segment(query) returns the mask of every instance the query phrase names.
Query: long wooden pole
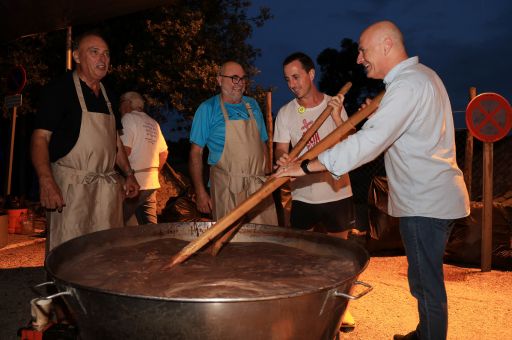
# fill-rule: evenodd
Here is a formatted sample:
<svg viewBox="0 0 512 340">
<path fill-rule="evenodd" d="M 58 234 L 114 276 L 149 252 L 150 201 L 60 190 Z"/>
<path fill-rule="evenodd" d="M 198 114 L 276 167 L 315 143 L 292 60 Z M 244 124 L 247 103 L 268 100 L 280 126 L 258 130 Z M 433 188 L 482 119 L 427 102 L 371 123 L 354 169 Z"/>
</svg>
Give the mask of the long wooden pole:
<svg viewBox="0 0 512 340">
<path fill-rule="evenodd" d="M 484 273 L 490 271 L 492 266 L 492 243 L 493 215 L 492 217 L 493 209 L 493 143 L 489 142 L 483 142 L 483 207 L 482 230 L 481 257 L 481 269 Z"/>
<path fill-rule="evenodd" d="M 289 153 L 290 159 L 297 157 L 326 119 L 328 118 L 332 111 L 332 106 L 327 106 L 321 114 L 304 134 L 301 138 Z M 237 226 L 228 230 L 222 237 L 218 239 L 212 247 L 211 254 L 216 256 L 221 249 L 223 245 L 227 243 L 241 227 L 244 221 L 238 221 Z M 347 82 L 337 94 L 345 95 L 350 89 L 352 85 L 351 82 Z M 271 103 L 267 100 L 267 113 L 271 111 Z M 269 141 L 273 130 L 267 126 L 269 133 Z M 271 92 L 267 92 L 267 99 L 271 99 Z M 270 112 L 270 123 L 272 126 L 272 118 Z M 270 143 L 270 150 L 272 150 L 272 143 Z M 273 172 L 271 167 L 269 172 L 269 173 Z M 271 151 L 270 153 L 271 157 L 273 157 Z M 272 160 L 268 163 L 272 164 Z"/>
<path fill-rule="evenodd" d="M 212 256 L 216 256 L 219 253 L 223 246 L 231 240 L 246 221 L 245 217 L 243 217 L 236 223 L 216 241 L 215 242 L 211 247 L 211 248 L 210 252 Z"/>
<path fill-rule="evenodd" d="M 320 127 L 330 115 L 333 109 L 331 106 L 327 106 L 321 114 L 315 121 L 312 125 L 301 138 L 289 153 L 289 158 L 292 159 L 298 156 L 303 149 L 313 136 Z M 341 89 L 338 93 L 338 95 L 345 95 L 350 89 L 352 85 L 352 82 L 347 82 Z"/>
<path fill-rule="evenodd" d="M 15 106 L 14 105 L 12 114 L 11 135 L 10 147 L 9 160 L 8 171 L 7 184 L 7 188 L 6 193 L 8 197 L 11 193 L 12 169 L 13 167 L 14 150 L 15 136 L 16 129 L 17 111 L 17 107 Z"/>
<path fill-rule="evenodd" d="M 209 242 L 214 239 L 227 228 L 273 192 L 283 184 L 290 180 L 290 177 L 284 177 L 276 178 L 274 177 L 269 180 L 257 191 L 249 197 L 231 212 L 222 218 L 211 228 L 205 232 L 199 237 L 191 242 L 172 258 L 166 268 L 171 268 L 176 265 L 183 262 Z M 377 109 L 385 93 L 383 92 L 373 99 L 371 103 L 348 119 L 347 121 L 332 132 L 301 157 L 300 156 L 299 160 L 316 158 L 322 152 L 328 149 L 338 143 L 342 137 L 352 130 L 359 123 L 366 118 Z"/>
<path fill-rule="evenodd" d="M 268 174 L 272 173 L 273 155 L 273 130 L 272 107 L 272 91 L 267 91 L 266 94 L 266 123 L 268 138 L 267 142 L 268 154 L 268 160 L 266 164 L 267 165 L 266 170 Z"/>
<path fill-rule="evenodd" d="M 469 196 L 471 201 L 472 187 L 472 170 L 474 142 L 473 136 L 469 129 L 467 129 L 466 134 L 465 156 L 464 161 L 464 178 Z M 469 97 L 470 101 L 476 97 L 476 87 L 470 87 L 469 92 Z"/>
<path fill-rule="evenodd" d="M 66 35 L 66 70 L 69 71 L 72 69 L 72 26 L 67 26 Z"/>
</svg>

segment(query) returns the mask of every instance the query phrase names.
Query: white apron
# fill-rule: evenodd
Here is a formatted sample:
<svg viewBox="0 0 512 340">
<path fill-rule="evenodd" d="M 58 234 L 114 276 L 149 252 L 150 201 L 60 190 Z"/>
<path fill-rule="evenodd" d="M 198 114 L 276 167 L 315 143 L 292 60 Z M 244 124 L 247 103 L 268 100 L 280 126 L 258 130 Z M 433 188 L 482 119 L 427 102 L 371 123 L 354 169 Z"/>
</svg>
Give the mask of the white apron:
<svg viewBox="0 0 512 340">
<path fill-rule="evenodd" d="M 220 102 L 226 126 L 225 143 L 223 152 L 219 161 L 210 169 L 210 182 L 213 207 L 213 217 L 216 221 L 226 215 L 253 193 L 261 187 L 265 181 L 265 167 L 266 155 L 264 151 L 264 145 L 260 137 L 259 131 L 250 105 L 244 102 L 249 114 L 249 120 L 230 120 L 221 97 Z M 261 224 L 278 225 L 274 202 L 271 196 L 265 199 L 248 213 L 248 222 Z"/>
<path fill-rule="evenodd" d="M 123 226 L 122 206 L 123 196 L 123 179 L 114 170 L 116 155 L 116 139 L 117 135 L 114 115 L 104 87 L 100 82 L 101 91 L 106 101 L 110 114 L 88 111 L 85 102 L 79 78 L 75 70 L 73 77 L 75 87 L 82 111 L 81 126 L 77 142 L 68 154 L 51 164 L 54 178 L 62 193 L 65 204 L 61 213 L 54 211 L 48 213 L 47 247 L 48 251 L 66 241 L 91 232 L 110 228 Z"/>
</svg>

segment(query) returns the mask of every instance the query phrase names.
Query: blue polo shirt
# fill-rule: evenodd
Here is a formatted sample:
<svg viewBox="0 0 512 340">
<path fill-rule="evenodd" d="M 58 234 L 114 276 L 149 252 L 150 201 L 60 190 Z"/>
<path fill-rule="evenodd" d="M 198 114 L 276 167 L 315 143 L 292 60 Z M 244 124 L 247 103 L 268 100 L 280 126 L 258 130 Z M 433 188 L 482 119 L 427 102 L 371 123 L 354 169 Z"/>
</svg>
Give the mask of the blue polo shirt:
<svg viewBox="0 0 512 340">
<path fill-rule="evenodd" d="M 220 95 L 216 95 L 201 103 L 195 113 L 190 134 L 190 142 L 195 144 L 203 148 L 207 146 L 209 150 L 208 164 L 213 165 L 218 162 L 222 154 L 224 147 L 226 126 L 220 104 Z M 263 115 L 256 100 L 250 97 L 243 96 L 242 99 L 250 105 L 257 124 L 261 139 L 264 143 L 269 139 L 266 130 Z M 249 114 L 243 102 L 236 104 L 224 103 L 226 109 L 230 120 L 249 120 Z"/>
</svg>

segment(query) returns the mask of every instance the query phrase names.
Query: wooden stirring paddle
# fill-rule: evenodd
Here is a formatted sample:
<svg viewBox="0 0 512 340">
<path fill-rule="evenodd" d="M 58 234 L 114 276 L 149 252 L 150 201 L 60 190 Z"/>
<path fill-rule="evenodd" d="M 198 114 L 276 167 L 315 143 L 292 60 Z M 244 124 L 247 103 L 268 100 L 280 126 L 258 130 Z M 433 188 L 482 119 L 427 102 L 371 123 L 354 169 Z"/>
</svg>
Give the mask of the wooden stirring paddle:
<svg viewBox="0 0 512 340">
<path fill-rule="evenodd" d="M 290 180 L 290 177 L 283 177 L 277 178 L 273 177 L 264 184 L 260 189 L 250 196 L 233 210 L 222 218 L 212 227 L 196 239 L 192 241 L 173 257 L 170 262 L 164 269 L 173 267 L 178 264 L 183 262 L 209 242 L 214 239 L 225 230 L 233 223 L 253 208 L 283 184 Z M 382 92 L 372 100 L 370 104 L 353 115 L 345 122 L 337 128 L 307 152 L 299 158 L 299 162 L 305 159 L 312 159 L 318 156 L 322 152 L 330 148 L 336 144 L 359 123 L 365 119 L 377 109 L 385 93 Z"/>
<path fill-rule="evenodd" d="M 331 106 L 327 106 L 324 110 L 311 126 L 305 133 L 290 152 L 289 155 L 290 159 L 293 159 L 297 157 L 308 142 L 320 127 L 330 115 L 333 109 Z M 229 241 L 240 228 L 244 221 L 239 221 L 236 226 L 228 229 L 223 236 L 216 240 L 214 244 L 211 248 L 211 255 L 216 256 L 219 252 L 224 244 L 228 243 Z M 344 95 L 348 92 L 352 85 L 352 82 L 347 82 L 341 89 L 338 94 Z"/>
</svg>

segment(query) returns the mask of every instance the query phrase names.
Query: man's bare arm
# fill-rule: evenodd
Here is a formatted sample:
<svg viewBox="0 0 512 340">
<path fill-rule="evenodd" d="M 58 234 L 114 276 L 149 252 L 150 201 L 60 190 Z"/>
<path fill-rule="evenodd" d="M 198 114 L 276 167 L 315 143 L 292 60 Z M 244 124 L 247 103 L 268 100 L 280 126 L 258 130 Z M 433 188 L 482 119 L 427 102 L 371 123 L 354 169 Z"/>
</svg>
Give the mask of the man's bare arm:
<svg viewBox="0 0 512 340">
<path fill-rule="evenodd" d="M 292 160 L 288 160 L 289 144 L 290 143 L 280 143 L 276 142 L 275 145 L 275 155 L 276 163 L 278 166 L 282 166 L 286 164 Z"/>
<path fill-rule="evenodd" d="M 131 153 L 132 149 L 131 147 L 125 146 L 124 147 L 125 153 L 127 157 L 129 157 Z"/>
<path fill-rule="evenodd" d="M 60 189 L 54 179 L 50 164 L 49 147 L 52 132 L 44 129 L 35 129 L 32 135 L 31 142 L 31 154 L 32 162 L 38 177 L 40 192 L 40 201 L 42 206 L 48 209 L 57 209 L 61 212 L 65 203 Z"/>
<path fill-rule="evenodd" d="M 189 171 L 195 191 L 196 195 L 196 204 L 199 211 L 203 213 L 210 213 L 212 210 L 212 204 L 211 199 L 209 195 L 203 182 L 203 163 L 202 158 L 203 152 L 203 148 L 196 144 L 191 143 L 191 147 L 189 157 Z"/>
<path fill-rule="evenodd" d="M 161 170 L 165 164 L 167 160 L 168 154 L 168 150 L 166 150 L 164 151 L 159 153 L 159 162 L 158 171 L 160 172 Z"/>
<path fill-rule="evenodd" d="M 140 187 L 134 175 L 131 171 L 131 166 L 128 159 L 125 148 L 118 134 L 117 135 L 116 139 L 117 146 L 116 161 L 116 165 L 126 174 L 125 191 L 125 195 L 130 198 L 132 198 L 138 195 Z"/>
</svg>

